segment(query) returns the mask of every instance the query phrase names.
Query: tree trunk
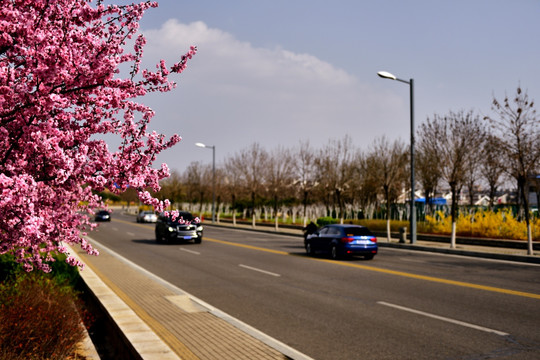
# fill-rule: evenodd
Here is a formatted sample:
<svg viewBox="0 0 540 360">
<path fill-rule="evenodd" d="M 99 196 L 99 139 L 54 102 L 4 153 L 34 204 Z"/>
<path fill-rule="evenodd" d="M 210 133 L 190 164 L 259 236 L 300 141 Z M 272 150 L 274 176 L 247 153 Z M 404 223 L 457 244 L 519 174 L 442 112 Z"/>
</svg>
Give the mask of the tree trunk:
<svg viewBox="0 0 540 360">
<path fill-rule="evenodd" d="M 450 183 L 452 196 L 451 216 L 452 226 L 451 237 L 451 241 L 450 248 L 454 249 L 456 246 L 456 224 L 458 200 L 457 197 L 457 187 L 455 183 L 452 183 L 451 185 Z"/>
<path fill-rule="evenodd" d="M 390 242 L 391 235 L 390 232 L 390 209 L 389 190 L 389 186 L 385 185 L 384 184 L 384 188 L 387 211 L 386 210 L 387 229 L 387 242 Z"/>
<path fill-rule="evenodd" d="M 307 211 L 307 203 L 308 193 L 305 189 L 304 191 L 303 202 L 303 214 L 304 222 L 303 226 L 306 227 L 307 223 L 306 213 Z"/>
<path fill-rule="evenodd" d="M 234 193 L 232 195 L 232 208 L 233 222 L 233 226 L 236 227 L 236 197 Z"/>
<path fill-rule="evenodd" d="M 489 202 L 490 210 L 493 210 L 495 198 L 496 192 L 496 185 L 491 185 L 490 183 L 490 196 L 489 194 L 490 199 Z"/>
<path fill-rule="evenodd" d="M 450 248 L 455 249 L 456 247 L 456 223 L 453 219 L 452 221 L 451 239 L 451 243 Z"/>
<path fill-rule="evenodd" d="M 527 255 L 533 255 L 532 230 L 531 232 L 530 220 L 529 205 L 528 196 L 529 190 L 527 184 L 527 179 L 524 177 L 519 177 L 518 181 L 518 185 L 521 190 L 521 194 L 524 211 L 526 225 L 527 227 Z"/>
</svg>

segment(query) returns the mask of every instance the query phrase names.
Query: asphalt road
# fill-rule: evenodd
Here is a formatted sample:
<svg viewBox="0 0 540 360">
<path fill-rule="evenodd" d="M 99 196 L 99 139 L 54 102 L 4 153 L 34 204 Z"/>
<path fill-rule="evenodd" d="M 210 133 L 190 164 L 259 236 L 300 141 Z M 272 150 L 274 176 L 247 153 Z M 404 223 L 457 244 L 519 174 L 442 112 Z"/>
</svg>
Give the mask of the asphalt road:
<svg viewBox="0 0 540 360">
<path fill-rule="evenodd" d="M 386 248 L 380 248 L 375 260 L 367 261 L 360 258 L 332 261 L 323 257 L 311 258 L 305 255 L 302 238 L 206 226 L 202 244 L 181 244 L 159 245 L 154 242 L 154 224 L 137 224 L 134 217 L 114 213 L 112 222 L 102 224 L 98 230 L 90 234 L 92 238 L 158 276 L 257 329 L 316 359 L 540 359 L 540 266 Z"/>
</svg>

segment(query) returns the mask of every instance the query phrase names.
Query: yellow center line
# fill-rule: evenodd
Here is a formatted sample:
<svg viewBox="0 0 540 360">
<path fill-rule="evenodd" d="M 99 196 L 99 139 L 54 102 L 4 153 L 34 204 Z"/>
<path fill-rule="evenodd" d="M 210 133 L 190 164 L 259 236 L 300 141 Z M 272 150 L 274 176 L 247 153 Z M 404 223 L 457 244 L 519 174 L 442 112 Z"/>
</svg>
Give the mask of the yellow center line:
<svg viewBox="0 0 540 360">
<path fill-rule="evenodd" d="M 227 241 L 220 240 L 207 238 L 204 238 L 205 241 L 207 241 L 224 244 L 226 245 L 240 247 L 254 250 L 267 252 L 282 255 L 291 255 L 290 253 L 282 251 L 269 249 L 243 244 L 238 243 L 234 243 Z"/>
<path fill-rule="evenodd" d="M 372 266 L 356 264 L 325 259 L 309 258 L 313 260 L 334 264 L 371 271 L 392 275 L 439 283 L 492 292 L 525 297 L 536 299 L 540 299 L 540 294 L 531 293 L 501 288 L 470 283 L 416 274 L 380 268 Z M 206 238 L 204 240 L 218 243 L 260 251 L 282 255 L 298 256 L 297 255 L 283 251 L 275 250 L 249 245 L 214 239 Z"/>
</svg>

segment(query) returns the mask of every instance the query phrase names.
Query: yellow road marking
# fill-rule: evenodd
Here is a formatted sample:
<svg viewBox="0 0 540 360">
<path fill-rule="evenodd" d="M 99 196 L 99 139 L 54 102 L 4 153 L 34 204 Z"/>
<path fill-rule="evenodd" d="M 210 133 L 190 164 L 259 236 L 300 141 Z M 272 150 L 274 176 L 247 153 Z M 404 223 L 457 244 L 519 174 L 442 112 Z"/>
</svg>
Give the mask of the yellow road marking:
<svg viewBox="0 0 540 360">
<path fill-rule="evenodd" d="M 376 272 L 392 275 L 439 283 L 487 291 L 536 299 L 540 299 L 540 294 L 531 293 L 506 289 L 458 281 L 451 280 L 429 276 L 421 275 L 399 271 L 380 268 L 372 266 L 356 264 L 325 259 L 309 258 L 317 261 L 329 263 Z M 286 255 L 297 256 L 291 253 L 254 246 L 226 241 L 214 239 L 205 238 L 205 240 L 217 243 L 260 251 L 282 255 Z"/>
<path fill-rule="evenodd" d="M 290 253 L 282 251 L 269 249 L 243 244 L 238 243 L 234 243 L 227 241 L 219 240 L 215 239 L 205 238 L 205 241 L 209 241 L 218 243 L 227 244 L 225 245 L 240 247 L 254 250 L 267 252 L 276 254 L 285 255 L 291 255 Z"/>
</svg>

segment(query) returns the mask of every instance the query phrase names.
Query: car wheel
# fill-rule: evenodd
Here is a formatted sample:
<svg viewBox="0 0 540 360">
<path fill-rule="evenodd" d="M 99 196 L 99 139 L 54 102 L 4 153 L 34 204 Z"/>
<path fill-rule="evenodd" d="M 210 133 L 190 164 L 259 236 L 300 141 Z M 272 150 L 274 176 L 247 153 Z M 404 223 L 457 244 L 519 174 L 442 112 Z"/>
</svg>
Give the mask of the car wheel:
<svg viewBox="0 0 540 360">
<path fill-rule="evenodd" d="M 305 247 L 307 255 L 312 256 L 313 256 L 314 253 L 312 247 L 310 243 L 307 243 Z"/>
<path fill-rule="evenodd" d="M 160 244 L 164 243 L 164 239 L 163 238 L 160 234 L 156 232 L 156 242 Z"/>
<path fill-rule="evenodd" d="M 196 244 L 200 244 L 202 241 L 202 237 L 199 237 L 195 239 L 194 242 Z"/>
<path fill-rule="evenodd" d="M 339 255 L 337 246 L 336 245 L 332 245 L 331 250 L 331 258 L 335 260 L 339 259 Z"/>
</svg>

